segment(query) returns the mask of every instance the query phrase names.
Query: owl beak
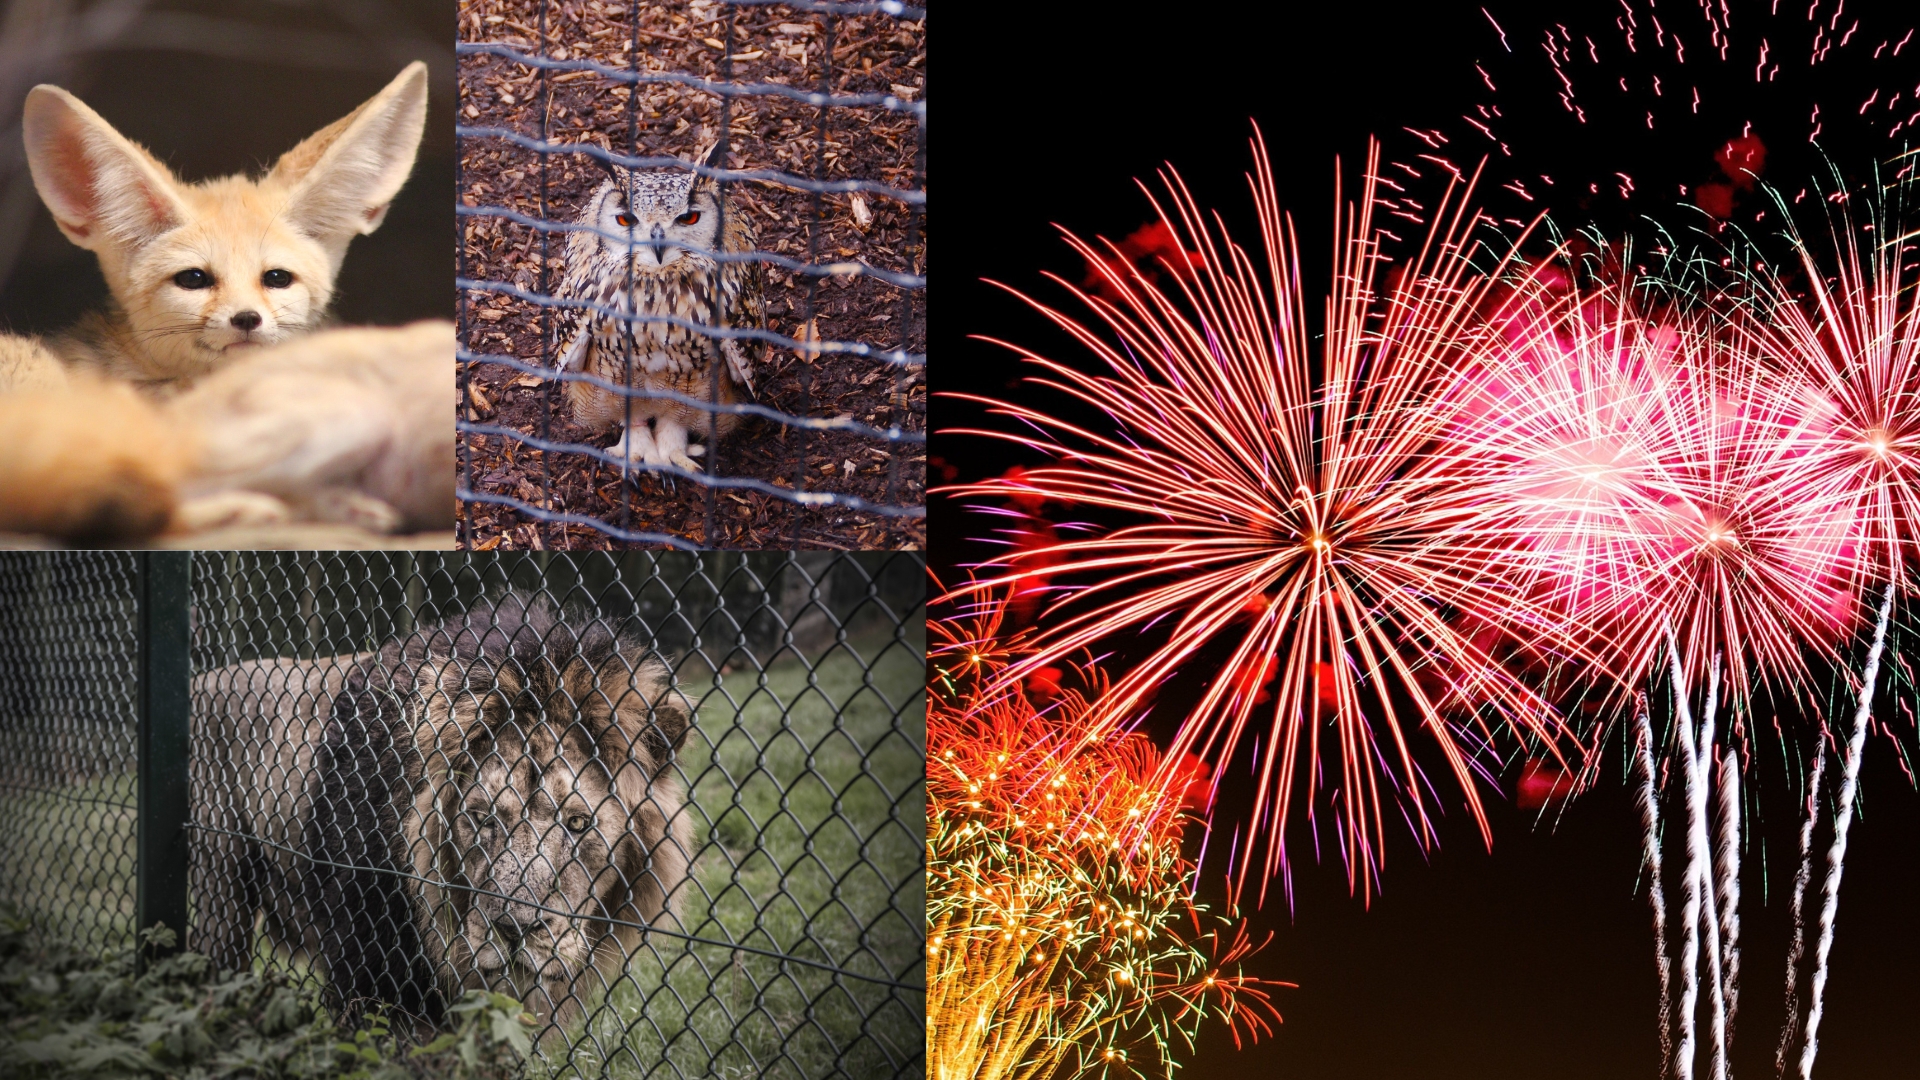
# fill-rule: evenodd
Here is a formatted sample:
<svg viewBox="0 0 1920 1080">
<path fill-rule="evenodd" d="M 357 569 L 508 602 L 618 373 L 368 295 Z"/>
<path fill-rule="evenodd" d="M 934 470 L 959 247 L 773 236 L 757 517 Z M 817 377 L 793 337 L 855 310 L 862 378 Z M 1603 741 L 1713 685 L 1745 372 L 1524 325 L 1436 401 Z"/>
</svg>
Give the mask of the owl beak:
<svg viewBox="0 0 1920 1080">
<path fill-rule="evenodd" d="M 654 225 L 649 243 L 654 253 L 656 264 L 664 265 L 666 253 L 670 245 L 667 243 L 663 227 Z"/>
</svg>

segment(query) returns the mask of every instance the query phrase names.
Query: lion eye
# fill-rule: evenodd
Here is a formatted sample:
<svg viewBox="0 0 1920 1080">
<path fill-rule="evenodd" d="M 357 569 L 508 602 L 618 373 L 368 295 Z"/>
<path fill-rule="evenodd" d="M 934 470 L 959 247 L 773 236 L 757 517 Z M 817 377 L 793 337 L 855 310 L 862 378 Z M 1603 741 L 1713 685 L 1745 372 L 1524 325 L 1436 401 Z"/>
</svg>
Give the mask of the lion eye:
<svg viewBox="0 0 1920 1080">
<path fill-rule="evenodd" d="M 584 814 L 575 814 L 568 817 L 565 823 L 567 828 L 576 833 L 585 832 L 593 822 L 591 816 Z"/>
</svg>

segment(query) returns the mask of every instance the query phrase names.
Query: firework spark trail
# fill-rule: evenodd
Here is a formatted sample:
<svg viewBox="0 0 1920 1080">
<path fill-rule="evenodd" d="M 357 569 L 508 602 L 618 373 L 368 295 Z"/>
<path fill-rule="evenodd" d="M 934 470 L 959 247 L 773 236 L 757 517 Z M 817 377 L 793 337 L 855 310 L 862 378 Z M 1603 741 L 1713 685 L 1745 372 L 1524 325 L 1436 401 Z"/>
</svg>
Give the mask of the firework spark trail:
<svg viewBox="0 0 1920 1080">
<path fill-rule="evenodd" d="M 1681 1036 L 1675 1072 L 1679 1080 L 1692 1080 L 1697 1054 L 1697 1017 L 1699 986 L 1699 938 L 1705 877 L 1699 870 L 1707 840 L 1705 833 L 1704 784 L 1698 770 L 1693 722 L 1679 646 L 1669 623 L 1667 627 L 1676 729 L 1682 755 L 1683 792 L 1688 812 L 1687 863 L 1682 907 L 1683 937 L 1681 964 L 1682 997 L 1680 1026 Z"/>
<path fill-rule="evenodd" d="M 1643 855 L 1648 877 L 1654 928 L 1656 964 L 1659 978 L 1659 1030 L 1663 1077 L 1671 1073 L 1672 1064 L 1670 978 L 1669 961 L 1666 948 L 1665 899 L 1662 877 L 1664 867 L 1660 842 L 1656 769 L 1652 749 L 1651 720 L 1645 693 L 1636 694 L 1635 725 L 1635 758 L 1641 779 L 1638 801 L 1643 823 Z"/>
<path fill-rule="evenodd" d="M 1741 852 L 1741 774 L 1736 750 L 1729 745 L 1722 752 L 1720 762 L 1720 788 L 1721 814 L 1718 844 L 1719 865 L 1720 927 L 1723 956 L 1722 982 L 1725 1001 L 1725 1027 L 1731 1040 L 1738 1012 L 1740 955 L 1739 945 L 1740 925 L 1739 916 Z"/>
<path fill-rule="evenodd" d="M 1719 211 L 1717 217 L 1756 220 L 1758 207 L 1733 206 L 1734 194 L 1751 190 L 1749 173 L 1727 169 L 1726 182 L 1700 183 L 1692 164 L 1705 164 L 1705 151 L 1726 138 L 1754 133 L 1756 120 L 1767 143 L 1780 147 L 1847 141 L 1898 152 L 1920 118 L 1895 65 L 1876 62 L 1909 46 L 1913 30 L 1884 23 L 1849 34 L 1826 24 L 1831 4 L 1754 4 L 1738 22 L 1717 18 L 1710 5 L 1664 13 L 1624 0 L 1600 22 L 1584 28 L 1556 22 L 1528 29 L 1507 24 L 1516 38 L 1532 37 L 1541 47 L 1505 49 L 1490 26 L 1484 38 L 1491 52 L 1474 63 L 1486 99 L 1463 111 L 1459 122 L 1415 132 L 1419 140 L 1395 148 L 1396 166 L 1415 178 L 1430 163 L 1453 168 L 1444 155 L 1493 153 L 1530 186 L 1535 175 L 1547 189 L 1540 196 L 1559 213 L 1581 199 L 1581 217 L 1680 196 Z M 1892 79 L 1859 97 L 1825 103 L 1809 95 L 1809 79 L 1778 77 L 1788 56 L 1808 57 L 1807 68 L 1829 65 L 1846 69 L 1844 83 Z M 1503 185 L 1512 197 L 1489 195 L 1489 214 L 1528 217 L 1539 210 L 1529 191 L 1515 182 Z M 1690 136 L 1701 143 L 1699 160 L 1673 151 Z M 1631 175 L 1615 172 L 1629 159 L 1645 163 Z M 1717 47 L 1686 49 L 1702 36 Z M 1408 197 L 1402 205 L 1417 214 L 1418 203 Z M 1557 107 L 1537 108 L 1536 103 L 1557 101 Z"/>
<path fill-rule="evenodd" d="M 1896 585 L 1891 581 L 1886 585 L 1872 642 L 1861 677 L 1858 705 L 1843 764 L 1834 828 L 1835 832 L 1829 851 L 1809 1007 L 1806 1023 L 1806 1037 L 1799 1062 L 1800 1080 L 1810 1080 L 1818 1046 L 1818 1029 L 1823 1013 L 1823 993 L 1827 975 L 1841 875 L 1847 848 L 1847 834 L 1851 823 L 1859 773 L 1871 711 L 1872 699 L 1893 607 Z"/>
<path fill-rule="evenodd" d="M 1776 1053 L 1776 1074 L 1783 1078 L 1789 1053 L 1799 1028 L 1800 1006 L 1798 991 L 1799 965 L 1802 958 L 1806 936 L 1803 914 L 1803 904 L 1812 869 L 1812 841 L 1819 807 L 1818 798 L 1826 757 L 1826 739 L 1823 731 L 1816 739 L 1816 758 L 1809 778 L 1799 841 L 1800 862 L 1795 876 L 1791 904 L 1792 935 L 1787 956 L 1785 993 L 1786 1015 Z"/>
<path fill-rule="evenodd" d="M 1256 795 L 1233 885 L 1289 879 L 1288 827 L 1329 788 L 1349 887 L 1369 898 L 1381 863 L 1387 807 L 1396 802 L 1423 846 L 1436 837 L 1407 730 L 1422 727 L 1438 747 L 1486 841 L 1491 837 L 1476 787 L 1474 755 L 1505 724 L 1561 753 L 1568 731 L 1548 703 L 1505 664 L 1509 652 L 1576 661 L 1587 657 L 1569 621 L 1511 590 L 1512 562 L 1535 557 L 1509 540 L 1476 485 L 1435 452 L 1450 420 L 1431 403 L 1443 396 L 1476 306 L 1491 286 L 1470 267 L 1477 217 L 1458 192 L 1434 210 L 1424 246 L 1389 279 L 1376 225 L 1378 146 L 1371 149 L 1357 206 L 1336 199 L 1335 270 L 1321 345 L 1309 338 L 1295 233 L 1278 203 L 1266 150 L 1256 133 L 1251 185 L 1265 249 L 1261 260 L 1212 230 L 1175 173 L 1163 173 L 1170 201 L 1154 207 L 1182 251 L 1172 296 L 1124 261 L 1070 237 L 1118 303 L 1073 290 L 1120 343 L 1036 301 L 1027 301 L 1106 364 L 1104 376 L 1022 353 L 1047 376 L 1028 380 L 1091 404 L 1115 422 L 1119 434 L 1101 435 L 1018 404 L 975 398 L 1041 435 L 969 432 L 1016 442 L 1059 463 L 1025 470 L 1017 484 L 995 479 L 948 489 L 951 494 L 1043 498 L 1143 519 L 1056 543 L 1048 552 L 1093 583 L 1059 592 L 1036 634 L 1033 654 L 1004 673 L 1014 681 L 1077 651 L 1157 624 L 1166 636 L 1095 705 L 1098 731 L 1134 722 L 1154 693 L 1212 642 L 1228 642 L 1228 658 L 1172 739 L 1170 758 L 1189 752 L 1223 767 L 1260 734 Z M 1022 566 L 1031 551 L 1010 557 L 999 574 L 960 591 L 992 589 L 1041 575 Z"/>
<path fill-rule="evenodd" d="M 1709 839 L 1702 849 L 1695 870 L 1702 879 L 1702 917 L 1708 939 L 1711 1019 L 1713 1042 L 1711 1065 L 1715 1080 L 1726 1080 L 1727 1017 L 1726 986 L 1721 925 L 1718 919 L 1719 891 L 1713 878 L 1714 850 Z M 1716 654 L 1709 675 L 1709 682 L 1693 773 L 1700 783 L 1697 827 L 1703 837 L 1708 837 L 1707 804 L 1713 778 L 1714 744 L 1720 689 L 1721 657 Z"/>
</svg>

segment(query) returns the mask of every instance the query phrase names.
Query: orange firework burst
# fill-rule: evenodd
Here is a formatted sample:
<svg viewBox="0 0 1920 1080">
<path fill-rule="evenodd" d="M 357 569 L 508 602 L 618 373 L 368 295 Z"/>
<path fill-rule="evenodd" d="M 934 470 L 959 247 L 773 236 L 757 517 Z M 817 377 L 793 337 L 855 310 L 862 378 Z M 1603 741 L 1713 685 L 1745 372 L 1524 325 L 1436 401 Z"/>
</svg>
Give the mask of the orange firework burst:
<svg viewBox="0 0 1920 1080">
<path fill-rule="evenodd" d="M 1383 856 L 1384 823 L 1397 802 L 1423 844 L 1435 835 L 1413 755 L 1412 729 L 1429 733 L 1486 836 L 1475 780 L 1476 752 L 1502 730 L 1520 730 L 1560 754 L 1566 730 L 1551 707 L 1502 662 L 1515 653 L 1551 659 L 1582 655 L 1569 628 L 1510 584 L 1530 549 L 1514 544 L 1484 498 L 1438 453 L 1450 421 L 1436 408 L 1490 281 L 1469 268 L 1479 216 L 1450 188 L 1418 255 L 1389 274 L 1375 218 L 1378 150 L 1373 148 L 1357 206 L 1336 205 L 1336 257 L 1323 339 L 1309 337 L 1294 230 L 1278 206 L 1264 146 L 1256 134 L 1251 185 L 1265 248 L 1257 259 L 1207 223 L 1176 174 L 1165 174 L 1172 212 L 1155 203 L 1182 265 L 1168 265 L 1171 293 L 1134 268 L 1111 243 L 1105 253 L 1069 236 L 1117 302 L 1074 290 L 1118 341 L 1032 300 L 1027 301 L 1106 363 L 1102 376 L 1025 354 L 1048 374 L 1029 382 L 1063 391 L 1107 413 L 1119 434 L 1097 434 L 1019 404 L 986 402 L 1043 435 L 973 432 L 1031 446 L 1058 463 L 948 490 L 964 495 L 1024 496 L 1136 517 L 1137 524 L 1080 532 L 1046 549 L 1072 573 L 1098 574 L 1085 588 L 1057 588 L 1029 655 L 1006 670 L 1016 680 L 1094 644 L 1157 625 L 1165 638 L 1088 707 L 1092 732 L 1109 732 L 1137 714 L 1156 689 L 1212 641 L 1226 643 L 1230 656 L 1182 723 L 1169 751 L 1223 764 L 1265 727 L 1255 763 L 1259 784 L 1246 844 L 1265 839 L 1263 859 L 1240 858 L 1236 889 L 1258 862 L 1261 883 L 1287 874 L 1289 822 L 1329 791 L 1350 885 L 1368 895 Z M 1000 575 L 967 588 L 992 590 L 1060 569 L 1035 567 L 1030 549 L 1008 558 Z"/>
<path fill-rule="evenodd" d="M 999 679 L 1021 644 L 1000 639 L 1002 605 L 997 599 L 974 619 L 935 622 L 937 682 L 929 719 L 928 1075 L 989 1080 L 1055 1075 L 1128 1075 L 1153 1067 L 1171 1073 L 1174 1041 L 1190 1046 L 1203 1019 L 1223 1017 L 1238 1042 L 1243 1029 L 1255 1038 L 1277 1019 L 1261 981 L 1240 973 L 1240 962 L 1254 950 L 1243 929 L 1206 917 L 1190 894 L 1193 865 L 1179 851 L 1189 803 L 1205 777 L 1191 769 L 1161 769 L 1161 757 L 1144 736 L 1133 734 L 1087 743 L 1083 738 L 1090 701 L 1106 689 L 1098 670 L 1082 666 L 1038 708 L 1026 692 Z"/>
</svg>

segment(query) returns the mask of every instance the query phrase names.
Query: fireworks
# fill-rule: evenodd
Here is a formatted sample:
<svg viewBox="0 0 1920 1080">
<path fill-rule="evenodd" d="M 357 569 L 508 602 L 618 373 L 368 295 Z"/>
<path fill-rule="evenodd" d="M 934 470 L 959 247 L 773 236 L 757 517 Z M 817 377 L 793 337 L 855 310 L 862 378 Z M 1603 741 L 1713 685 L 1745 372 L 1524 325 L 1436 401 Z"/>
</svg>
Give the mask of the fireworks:
<svg viewBox="0 0 1920 1080">
<path fill-rule="evenodd" d="M 1817 259 L 1814 246 L 1795 229 L 1788 233 L 1798 264 L 1791 280 L 1767 260 L 1755 260 L 1747 280 L 1756 304 L 1732 325 L 1755 352 L 1779 359 L 1783 385 L 1800 389 L 1791 404 L 1820 436 L 1810 451 L 1794 463 L 1793 488 L 1815 499 L 1839 503 L 1860 531 L 1862 571 L 1882 581 L 1902 579 L 1920 528 L 1920 306 L 1916 306 L 1913 234 L 1900 227 L 1912 169 L 1888 193 L 1870 192 L 1865 220 L 1855 220 L 1853 197 L 1836 181 L 1838 198 L 1821 199 L 1832 257 Z M 1776 195 L 1776 203 L 1786 215 L 1791 204 Z"/>
<path fill-rule="evenodd" d="M 1490 154 L 1503 165 L 1503 180 L 1486 195 L 1489 214 L 1517 222 L 1550 207 L 1622 231 L 1638 229 L 1649 212 L 1666 218 L 1679 203 L 1692 206 L 1685 219 L 1755 222 L 1777 220 L 1774 206 L 1756 192 L 1756 178 L 1770 171 L 1795 177 L 1788 201 L 1797 204 L 1817 194 L 1800 186 L 1819 154 L 1813 146 L 1853 145 L 1875 156 L 1894 153 L 1920 122 L 1910 71 L 1918 41 L 1897 7 L 1861 10 L 1857 3 L 1810 0 L 1806 3 L 1724 2 L 1663 6 L 1638 0 L 1619 0 L 1602 10 L 1562 6 L 1544 19 L 1538 6 L 1491 4 L 1480 26 L 1472 104 L 1430 128 L 1410 128 L 1394 154 L 1396 175 L 1445 170 Z M 1420 216 L 1419 199 L 1396 197 L 1392 210 Z"/>
<path fill-rule="evenodd" d="M 1841 761 L 1833 834 L 1828 853 L 1799 1071 L 1802 1080 L 1812 1076 L 1840 884 L 1876 681 L 1898 590 L 1911 576 L 1920 501 L 1916 499 L 1916 453 L 1920 453 L 1920 314 L 1915 314 L 1913 236 L 1900 221 L 1913 178 L 1909 162 L 1889 190 L 1876 182 L 1866 193 L 1869 212 L 1862 222 L 1853 217 L 1854 196 L 1836 174 L 1835 192 L 1823 204 L 1834 257 L 1824 264 L 1796 229 L 1789 232 L 1804 282 L 1796 287 L 1762 260 L 1748 277 L 1757 302 L 1733 321 L 1737 332 L 1759 351 L 1779 358 L 1800 391 L 1798 407 L 1810 417 L 1820 436 L 1815 449 L 1794 464 L 1793 486 L 1844 505 L 1854 521 L 1860 553 L 1857 586 L 1881 585 L 1879 610 L 1856 689 L 1856 710 Z M 1794 894 L 1794 932 L 1787 975 L 1788 1018 L 1778 1049 L 1782 1067 L 1800 1019 L 1796 968 L 1803 946 L 1802 899 L 1811 871 L 1811 834 L 1825 749 L 1822 744 L 1811 780 Z"/>
<path fill-rule="evenodd" d="M 1491 283 L 1469 267 L 1478 222 L 1463 192 L 1448 192 L 1419 257 L 1390 269 L 1373 216 L 1379 196 L 1376 147 L 1354 205 L 1336 204 L 1336 262 L 1323 339 L 1309 338 L 1294 233 L 1278 206 L 1264 146 L 1256 136 L 1251 186 L 1265 244 L 1257 257 L 1211 229 L 1175 174 L 1166 175 L 1171 210 L 1155 205 L 1179 258 L 1161 257 L 1174 286 L 1158 287 L 1111 245 L 1103 252 L 1070 237 L 1117 303 L 1076 290 L 1117 345 L 1086 324 L 1029 300 L 1105 362 L 1104 376 L 1028 355 L 1048 376 L 1034 379 L 1101 409 L 1120 430 L 1099 435 L 1019 404 L 989 403 L 1042 435 L 982 434 L 1023 443 L 1056 462 L 1007 479 L 962 486 L 958 493 L 1042 499 L 1134 520 L 1118 528 L 1083 528 L 1043 549 L 1022 548 L 973 590 L 1004 588 L 1068 567 L 1090 585 L 1055 591 L 1028 656 L 1005 672 L 1014 681 L 1096 642 L 1155 626 L 1159 642 L 1088 709 L 1095 737 L 1133 719 L 1159 687 L 1214 643 L 1228 654 L 1169 747 L 1223 766 L 1248 744 L 1259 742 L 1248 849 L 1234 880 L 1287 878 L 1289 825 L 1326 793 L 1351 887 L 1370 894 L 1389 815 L 1403 814 L 1423 842 L 1433 839 L 1429 787 L 1413 760 L 1413 732 L 1423 729 L 1438 747 L 1469 809 L 1487 831 L 1475 781 L 1483 750 L 1508 726 L 1559 752 L 1566 730 L 1548 703 L 1513 672 L 1514 653 L 1549 662 L 1582 656 L 1566 620 L 1510 586 L 1534 551 L 1512 542 L 1478 487 L 1436 451 L 1452 421 L 1430 403 L 1447 397 L 1461 345 Z"/>
<path fill-rule="evenodd" d="M 1594 630 L 1593 646 L 1628 691 L 1663 671 L 1669 635 L 1681 642 L 1681 688 L 1693 694 L 1718 656 L 1728 665 L 1729 698 L 1744 710 L 1756 688 L 1781 692 L 1805 681 L 1810 645 L 1830 660 L 1857 611 L 1859 537 L 1853 505 L 1805 463 L 1826 445 L 1793 381 L 1704 311 L 1637 298 L 1632 282 L 1600 279 L 1584 266 L 1620 264 L 1598 258 L 1570 264 L 1565 274 L 1530 273 L 1491 318 L 1496 332 L 1482 337 L 1462 380 L 1465 407 L 1451 448 L 1479 480 L 1483 497 L 1501 504 L 1515 541 L 1535 548 L 1533 588 L 1541 604 L 1562 609 Z"/>
<path fill-rule="evenodd" d="M 1096 1073 L 1126 1075 L 1154 1065 L 1172 1071 L 1171 1044 L 1190 1044 L 1203 1019 L 1221 1016 L 1236 1036 L 1265 1032 L 1272 1009 L 1261 981 L 1240 974 L 1239 963 L 1253 949 L 1241 928 L 1231 938 L 1190 899 L 1193 866 L 1179 853 L 1191 788 L 1205 782 L 1190 770 L 1170 784 L 1159 778 L 1161 757 L 1143 735 L 1129 735 L 1082 746 L 1082 720 L 1105 686 L 1097 669 L 1082 668 L 1040 708 L 1020 688 L 992 688 L 1021 643 L 1001 638 L 1002 606 L 996 601 L 973 620 L 936 622 L 938 689 L 929 723 L 929 1059 L 936 1078 L 1019 1078 Z"/>
</svg>

